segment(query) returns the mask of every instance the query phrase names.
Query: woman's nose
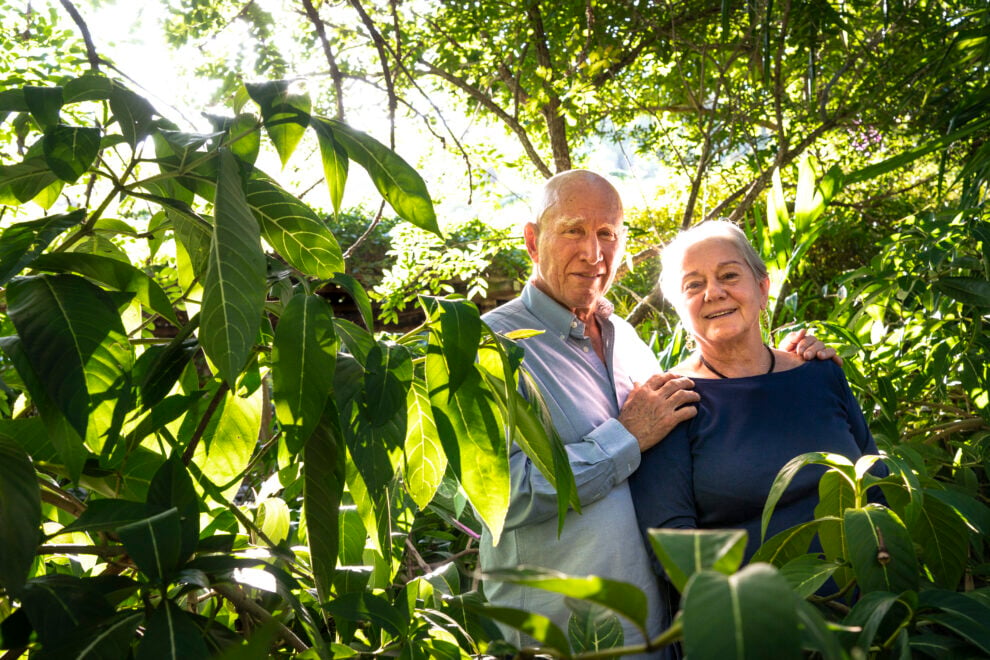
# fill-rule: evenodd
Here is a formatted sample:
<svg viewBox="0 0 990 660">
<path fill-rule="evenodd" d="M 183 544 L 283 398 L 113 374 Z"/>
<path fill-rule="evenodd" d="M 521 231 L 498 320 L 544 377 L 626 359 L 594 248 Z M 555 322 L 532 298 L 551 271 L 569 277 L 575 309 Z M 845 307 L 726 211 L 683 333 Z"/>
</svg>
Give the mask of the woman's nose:
<svg viewBox="0 0 990 660">
<path fill-rule="evenodd" d="M 705 293 L 705 300 L 713 300 L 718 299 L 724 296 L 724 289 L 715 280 L 706 286 Z"/>
</svg>

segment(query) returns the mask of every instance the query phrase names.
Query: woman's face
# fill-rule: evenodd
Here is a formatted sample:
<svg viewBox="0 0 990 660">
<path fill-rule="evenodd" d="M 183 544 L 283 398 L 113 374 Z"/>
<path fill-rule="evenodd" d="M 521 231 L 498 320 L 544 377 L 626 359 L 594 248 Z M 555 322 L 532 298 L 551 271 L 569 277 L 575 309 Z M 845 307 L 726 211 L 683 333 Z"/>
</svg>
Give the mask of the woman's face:
<svg viewBox="0 0 990 660">
<path fill-rule="evenodd" d="M 680 275 L 680 300 L 677 308 L 682 321 L 701 346 L 724 347 L 732 343 L 760 337 L 760 315 L 768 300 L 769 279 L 758 281 L 752 270 L 732 243 L 726 239 L 708 238 L 688 248 L 684 254 Z"/>
</svg>

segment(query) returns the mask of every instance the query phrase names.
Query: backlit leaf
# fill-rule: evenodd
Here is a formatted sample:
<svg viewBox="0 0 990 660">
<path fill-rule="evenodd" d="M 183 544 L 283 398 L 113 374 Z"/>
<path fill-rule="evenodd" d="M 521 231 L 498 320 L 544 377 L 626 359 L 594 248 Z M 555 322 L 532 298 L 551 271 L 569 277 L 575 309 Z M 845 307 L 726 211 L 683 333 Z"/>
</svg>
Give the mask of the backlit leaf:
<svg viewBox="0 0 990 660">
<path fill-rule="evenodd" d="M 412 382 L 407 399 L 407 425 L 405 448 L 404 484 L 411 497 L 420 509 L 424 509 L 432 499 L 443 478 L 447 463 L 433 418 L 428 392 L 424 383 L 417 380 Z"/>
<path fill-rule="evenodd" d="M 43 140 L 44 156 L 49 167 L 62 181 L 74 182 L 87 172 L 95 160 L 100 148 L 100 132 L 97 128 L 56 125 L 46 131 Z"/>
<path fill-rule="evenodd" d="M 311 100 L 302 81 L 280 80 L 254 84 L 246 82 L 245 86 L 252 99 L 259 105 L 266 130 L 274 145 L 284 166 L 296 147 L 310 121 Z"/>
<path fill-rule="evenodd" d="M 33 117 L 41 128 L 46 131 L 58 124 L 60 111 L 63 104 L 63 88 L 58 86 L 44 87 L 27 85 L 22 88 L 25 102 Z"/>
<path fill-rule="evenodd" d="M 349 161 L 346 149 L 334 138 L 334 134 L 328 123 L 321 121 L 314 121 L 312 124 L 318 137 L 325 180 L 327 184 L 332 204 L 335 214 L 339 213 L 344 190 L 348 174 Z"/>
<path fill-rule="evenodd" d="M 162 512 L 120 527 L 117 531 L 129 555 L 146 575 L 156 581 L 165 581 L 179 565 L 182 543 L 180 517 L 178 510 L 174 507 Z"/>
<path fill-rule="evenodd" d="M 232 387 L 252 352 L 260 325 L 266 290 L 266 260 L 261 248 L 258 224 L 245 200 L 235 157 L 226 150 L 221 150 L 214 225 L 210 246 L 209 263 L 204 283 L 201 319 L 200 342 L 207 354 L 217 366 L 220 376 Z"/>
<path fill-rule="evenodd" d="M 4 284 L 31 264 L 34 259 L 45 250 L 52 241 L 65 230 L 81 224 L 85 217 L 85 209 L 80 209 L 69 213 L 50 216 L 36 220 L 17 223 L 6 228 L 0 236 L 0 284 Z"/>
</svg>

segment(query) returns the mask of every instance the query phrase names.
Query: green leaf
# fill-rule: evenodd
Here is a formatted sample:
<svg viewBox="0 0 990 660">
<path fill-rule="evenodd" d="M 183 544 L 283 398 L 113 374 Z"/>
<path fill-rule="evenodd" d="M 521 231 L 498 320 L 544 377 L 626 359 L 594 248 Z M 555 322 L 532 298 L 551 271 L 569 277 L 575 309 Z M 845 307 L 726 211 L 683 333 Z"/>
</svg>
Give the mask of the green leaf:
<svg viewBox="0 0 990 660">
<path fill-rule="evenodd" d="M 361 318 L 367 330 L 373 330 L 374 326 L 370 299 L 366 291 L 359 281 L 348 274 L 338 273 L 327 281 L 342 288 L 350 295 L 353 302 L 361 314 Z"/>
<path fill-rule="evenodd" d="M 112 617 L 103 620 L 94 626 L 79 626 L 57 646 L 45 646 L 36 657 L 40 660 L 59 660 L 65 658 L 73 658 L 89 660 L 113 660 L 129 656 L 138 626 L 144 621 L 146 615 L 142 611 L 125 610 Z"/>
<path fill-rule="evenodd" d="M 195 316 L 166 346 L 153 346 L 145 350 L 135 364 L 134 374 L 140 392 L 142 405 L 146 408 L 151 408 L 163 400 L 172 389 L 188 363 L 199 349 L 198 341 L 188 336 L 198 327 L 199 316 Z"/>
<path fill-rule="evenodd" d="M 24 100 L 32 116 L 41 128 L 46 131 L 58 124 L 60 111 L 63 104 L 63 88 L 58 86 L 46 87 L 32 86 L 28 85 L 23 87 Z"/>
<path fill-rule="evenodd" d="M 592 602 L 622 615 L 634 624 L 645 633 L 647 610 L 647 597 L 639 588 L 631 584 L 595 576 L 572 576 L 547 569 L 526 567 L 486 572 L 489 579 L 534 587 L 573 598 Z"/>
<path fill-rule="evenodd" d="M 109 98 L 110 109 L 121 130 L 123 136 L 132 149 L 136 149 L 138 144 L 148 136 L 153 122 L 153 116 L 157 113 L 147 100 L 115 82 Z"/>
<path fill-rule="evenodd" d="M 89 71 L 82 75 L 64 82 L 63 91 L 65 103 L 75 103 L 85 101 L 96 101 L 109 99 L 113 91 L 114 84 L 112 80 L 101 74 Z"/>
<path fill-rule="evenodd" d="M 200 341 L 206 353 L 217 366 L 220 375 L 232 388 L 253 350 L 254 343 L 259 330 L 266 292 L 266 260 L 260 244 L 260 229 L 245 200 L 235 157 L 226 150 L 221 150 L 213 232 L 210 245 L 209 264 L 204 283 L 201 317 Z"/>
<path fill-rule="evenodd" d="M 20 446 L 10 439 L 0 435 L 0 536 L 3 540 L 3 551 L 0 555 L 0 586 L 15 598 L 23 588 L 37 551 L 41 521 L 41 498 L 36 473 L 29 457 Z"/>
<path fill-rule="evenodd" d="M 874 591 L 900 592 L 917 590 L 919 577 L 917 560 L 912 540 L 903 524 L 891 510 L 871 504 L 868 508 L 848 509 L 843 516 L 843 525 L 846 544 L 845 558 L 851 563 L 858 584 L 863 593 Z"/>
<path fill-rule="evenodd" d="M 470 605 L 470 609 L 475 609 L 494 620 L 517 629 L 536 640 L 548 651 L 553 650 L 560 658 L 572 658 L 567 638 L 561 629 L 548 618 L 542 615 L 512 608 L 498 607 L 479 607 Z"/>
<path fill-rule="evenodd" d="M 306 275 L 323 279 L 331 278 L 345 269 L 340 248 L 333 234 L 314 212 L 300 200 L 268 181 L 253 179 L 247 182 L 247 202 L 258 221 L 265 239 L 288 263 Z"/>
<path fill-rule="evenodd" d="M 683 592 L 692 576 L 699 572 L 712 569 L 727 574 L 732 574 L 741 566 L 745 550 L 747 535 L 745 530 L 704 530 L 650 529 L 648 532 L 651 544 L 672 583 L 679 591 Z"/>
<path fill-rule="evenodd" d="M 23 88 L 19 87 L 13 87 L 0 91 L 0 112 L 8 112 L 25 113 L 30 111 L 25 98 L 25 92 Z"/>
<path fill-rule="evenodd" d="M 924 590 L 919 595 L 918 610 L 925 612 L 922 616 L 926 620 L 950 630 L 975 645 L 985 654 L 990 655 L 990 606 L 984 601 L 978 600 L 973 594 L 942 590 Z"/>
<path fill-rule="evenodd" d="M 938 279 L 934 284 L 935 288 L 958 302 L 983 308 L 990 308 L 990 280 L 968 277 L 954 277 L 946 276 Z"/>
<path fill-rule="evenodd" d="M 813 520 L 808 522 L 783 530 L 769 539 L 760 546 L 751 558 L 751 562 L 763 562 L 771 564 L 779 568 L 788 562 L 807 553 L 813 539 L 821 526 L 821 521 Z"/>
<path fill-rule="evenodd" d="M 199 628 L 191 616 L 168 599 L 164 599 L 158 606 L 149 618 L 145 632 L 136 654 L 137 660 L 175 660 L 180 658 L 184 660 L 195 660 L 208 658 L 210 654 Z"/>
<path fill-rule="evenodd" d="M 831 576 L 839 566 L 837 562 L 824 561 L 816 555 L 806 554 L 789 561 L 780 568 L 780 572 L 800 598 L 807 598 L 815 594 L 818 590 Z"/>
<path fill-rule="evenodd" d="M 12 281 L 7 288 L 8 311 L 21 339 L 25 354 L 39 380 L 48 394 L 80 436 L 85 438 L 91 398 L 111 391 L 130 368 L 132 353 L 115 304 L 107 293 L 83 279 L 72 275 L 29 277 Z"/>
<path fill-rule="evenodd" d="M 252 99 L 259 105 L 266 130 L 275 146 L 284 167 L 297 145 L 310 121 L 311 100 L 301 81 L 279 80 L 254 84 L 246 82 L 245 86 Z"/>
<path fill-rule="evenodd" d="M 912 537 L 920 549 L 920 556 L 937 586 L 953 590 L 957 588 L 965 570 L 969 545 L 969 535 L 965 521 L 951 507 L 934 497 L 926 497 L 909 527 Z"/>
<path fill-rule="evenodd" d="M 17 205 L 35 200 L 44 208 L 50 207 L 54 201 L 51 193 L 58 194 L 62 187 L 63 183 L 49 167 L 43 156 L 29 156 L 22 162 L 7 166 L 0 164 L 0 204 Z"/>
<path fill-rule="evenodd" d="M 319 422 L 328 398 L 332 392 L 338 342 L 334 331 L 332 310 L 325 300 L 316 295 L 295 295 L 288 303 L 275 329 L 272 354 L 272 376 L 275 410 L 282 428 L 289 434 L 289 447 L 298 450 Z"/>
<path fill-rule="evenodd" d="M 974 531 L 985 536 L 990 536 L 990 509 L 970 494 L 953 490 L 928 488 L 924 490 L 925 498 L 934 497 L 951 507 L 967 524 Z"/>
<path fill-rule="evenodd" d="M 438 489 L 447 466 L 447 462 L 434 420 L 425 383 L 417 380 L 412 382 L 407 399 L 407 425 L 404 454 L 405 458 L 404 484 L 410 496 L 420 509 L 425 509 Z"/>
<path fill-rule="evenodd" d="M 158 282 L 139 269 L 118 260 L 100 256 L 75 252 L 46 254 L 39 256 L 32 265 L 35 269 L 57 272 L 72 272 L 94 280 L 117 290 L 132 293 L 149 309 L 178 326 L 179 324 L 170 300 Z"/>
<path fill-rule="evenodd" d="M 576 653 L 600 652 L 612 648 L 622 646 L 624 642 L 624 632 L 619 618 L 607 609 L 588 602 L 575 600 L 567 603 L 573 611 L 568 620 L 568 636 Z"/>
<path fill-rule="evenodd" d="M 341 339 L 344 349 L 350 352 L 360 362 L 364 362 L 371 349 L 375 346 L 375 341 L 370 332 L 345 319 L 334 317 L 334 324 L 337 336 Z"/>
<path fill-rule="evenodd" d="M 20 600 L 43 647 L 56 647 L 80 631 L 86 630 L 113 616 L 115 611 L 94 579 L 82 579 L 64 575 L 47 575 L 30 579 L 21 592 Z"/>
<path fill-rule="evenodd" d="M 349 162 L 347 152 L 343 145 L 335 139 L 334 134 L 326 122 L 318 120 L 311 122 L 318 137 L 325 180 L 327 184 L 335 215 L 339 213 L 348 174 Z"/>
<path fill-rule="evenodd" d="M 494 543 L 498 543 L 502 530 L 509 501 L 509 472 L 507 443 L 489 391 L 483 387 L 483 381 L 473 364 L 467 378 L 452 396 L 449 392 L 449 373 L 434 332 L 430 335 L 425 367 L 426 381 L 437 429 L 450 465 L 463 486 L 466 494 L 481 519 L 492 533 Z"/>
<path fill-rule="evenodd" d="M 334 572 L 340 547 L 340 507 L 344 484 L 344 468 L 345 454 L 335 419 L 325 414 L 319 426 L 306 438 L 303 467 L 304 491 L 303 507 L 307 526 L 309 547 L 315 582 L 320 602 L 325 602 L 330 599 Z"/>
<path fill-rule="evenodd" d="M 823 660 L 848 660 L 849 655 L 842 646 L 837 636 L 829 626 L 829 624 L 818 609 L 808 601 L 798 601 L 797 613 L 802 629 L 802 645 L 805 651 L 816 651 Z"/>
<path fill-rule="evenodd" d="M 81 209 L 65 214 L 59 214 L 35 220 L 14 224 L 6 228 L 0 236 L 0 284 L 4 284 L 31 264 L 38 255 L 42 253 L 55 238 L 64 231 L 80 224 L 85 218 L 85 209 Z"/>
<path fill-rule="evenodd" d="M 146 503 L 121 499 L 93 499 L 87 503 L 86 508 L 77 519 L 60 530 L 55 534 L 60 534 L 81 531 L 90 532 L 113 531 L 120 527 L 146 518 L 148 514 L 148 508 Z"/>
<path fill-rule="evenodd" d="M 845 618 L 842 623 L 858 633 L 855 640 L 856 645 L 862 648 L 869 648 L 887 636 L 881 630 L 897 630 L 896 625 L 905 626 L 910 625 L 913 613 L 913 606 L 903 598 L 912 599 L 917 597 L 912 593 L 900 598 L 897 594 L 876 591 L 864 595 L 857 601 L 852 610 Z"/>
<path fill-rule="evenodd" d="M 215 484 L 219 485 L 225 497 L 232 497 L 237 490 L 248 466 L 258 438 L 262 420 L 263 394 L 260 388 L 248 397 L 241 397 L 227 392 L 206 427 L 201 441 L 195 451 L 193 461 L 205 477 Z M 179 440 L 188 441 L 187 434 L 191 434 L 200 421 L 198 415 L 188 414 Z"/>
<path fill-rule="evenodd" d="M 780 469 L 773 483 L 762 513 L 761 532 L 761 541 L 765 539 L 766 531 L 772 516 L 775 506 L 790 484 L 793 478 L 800 469 L 809 465 L 823 465 L 834 468 L 851 482 L 855 483 L 855 473 L 853 464 L 843 455 L 819 452 L 810 452 L 798 456 L 792 459 Z"/>
<path fill-rule="evenodd" d="M 712 571 L 702 571 L 692 577 L 685 590 L 683 600 L 684 648 L 688 657 L 730 659 L 735 658 L 774 659 L 801 658 L 801 636 L 797 611 L 799 602 L 784 579 L 776 570 L 765 564 L 750 564 L 731 577 Z"/>
<path fill-rule="evenodd" d="M 181 547 L 179 555 L 179 563 L 189 558 L 195 550 L 199 540 L 200 523 L 199 519 L 200 509 L 200 499 L 194 488 L 192 480 L 178 453 L 173 453 L 159 468 L 150 482 L 147 498 L 147 503 L 152 511 L 174 508 L 178 511 L 181 531 Z"/>
<path fill-rule="evenodd" d="M 256 523 L 261 532 L 274 544 L 279 544 L 288 538 L 290 529 L 290 512 L 285 501 L 277 497 L 268 497 L 257 504 Z"/>
<path fill-rule="evenodd" d="M 327 611 L 335 617 L 356 622 L 369 622 L 384 629 L 393 635 L 400 637 L 405 635 L 409 622 L 403 615 L 403 610 L 394 606 L 382 597 L 365 591 L 359 591 L 346 594 L 331 601 L 325 606 Z"/>
<path fill-rule="evenodd" d="M 132 523 L 119 527 L 117 531 L 128 554 L 135 562 L 144 574 L 154 581 L 165 582 L 179 565 L 182 549 L 182 535 L 179 511 L 175 507 Z"/>
<path fill-rule="evenodd" d="M 453 395 L 472 371 L 476 360 L 481 333 L 480 315 L 475 305 L 465 300 L 449 300 L 421 295 L 421 301 L 428 318 L 434 323 L 438 317 L 440 322 L 441 349 L 449 374 L 449 395 Z"/>
<path fill-rule="evenodd" d="M 401 345 L 378 342 L 369 352 L 365 359 L 364 370 L 364 386 L 358 399 L 361 412 L 372 426 L 381 426 L 399 416 L 404 419 L 407 397 L 413 374 L 412 363 L 408 349 Z M 398 448 L 406 434 L 403 427 L 402 437 L 397 438 L 390 446 Z"/>
<path fill-rule="evenodd" d="M 96 128 L 58 125 L 46 130 L 43 140 L 44 156 L 49 167 L 63 181 L 73 183 L 88 171 L 96 158 L 100 148 L 100 130 Z"/>
<path fill-rule="evenodd" d="M 226 127 L 228 141 L 225 145 L 239 158 L 246 163 L 255 163 L 260 151 L 260 126 L 256 116 L 249 113 L 239 113 Z"/>
<path fill-rule="evenodd" d="M 326 123 L 337 142 L 343 145 L 350 157 L 367 171 L 379 192 L 401 218 L 425 230 L 441 236 L 431 198 L 422 177 L 397 154 L 373 138 L 338 121 L 314 116 L 314 121 Z"/>
</svg>

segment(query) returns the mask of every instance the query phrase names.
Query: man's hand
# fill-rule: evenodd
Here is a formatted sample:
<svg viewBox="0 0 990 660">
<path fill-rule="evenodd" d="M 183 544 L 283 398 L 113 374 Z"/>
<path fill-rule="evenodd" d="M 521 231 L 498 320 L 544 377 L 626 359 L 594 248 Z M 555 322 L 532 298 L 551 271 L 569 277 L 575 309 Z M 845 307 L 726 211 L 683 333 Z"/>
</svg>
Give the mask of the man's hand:
<svg viewBox="0 0 990 660">
<path fill-rule="evenodd" d="M 842 366 L 843 360 L 834 349 L 826 346 L 823 342 L 812 335 L 807 334 L 807 329 L 802 329 L 788 333 L 781 342 L 779 346 L 780 350 L 793 353 L 807 361 L 813 359 L 826 360 L 830 359 Z"/>
<path fill-rule="evenodd" d="M 637 439 L 641 451 L 645 451 L 659 442 L 679 423 L 695 416 L 697 412 L 696 406 L 686 405 L 699 401 L 701 396 L 691 389 L 695 385 L 690 379 L 667 373 L 654 375 L 644 384 L 635 383 L 618 417 L 618 421 Z"/>
</svg>

